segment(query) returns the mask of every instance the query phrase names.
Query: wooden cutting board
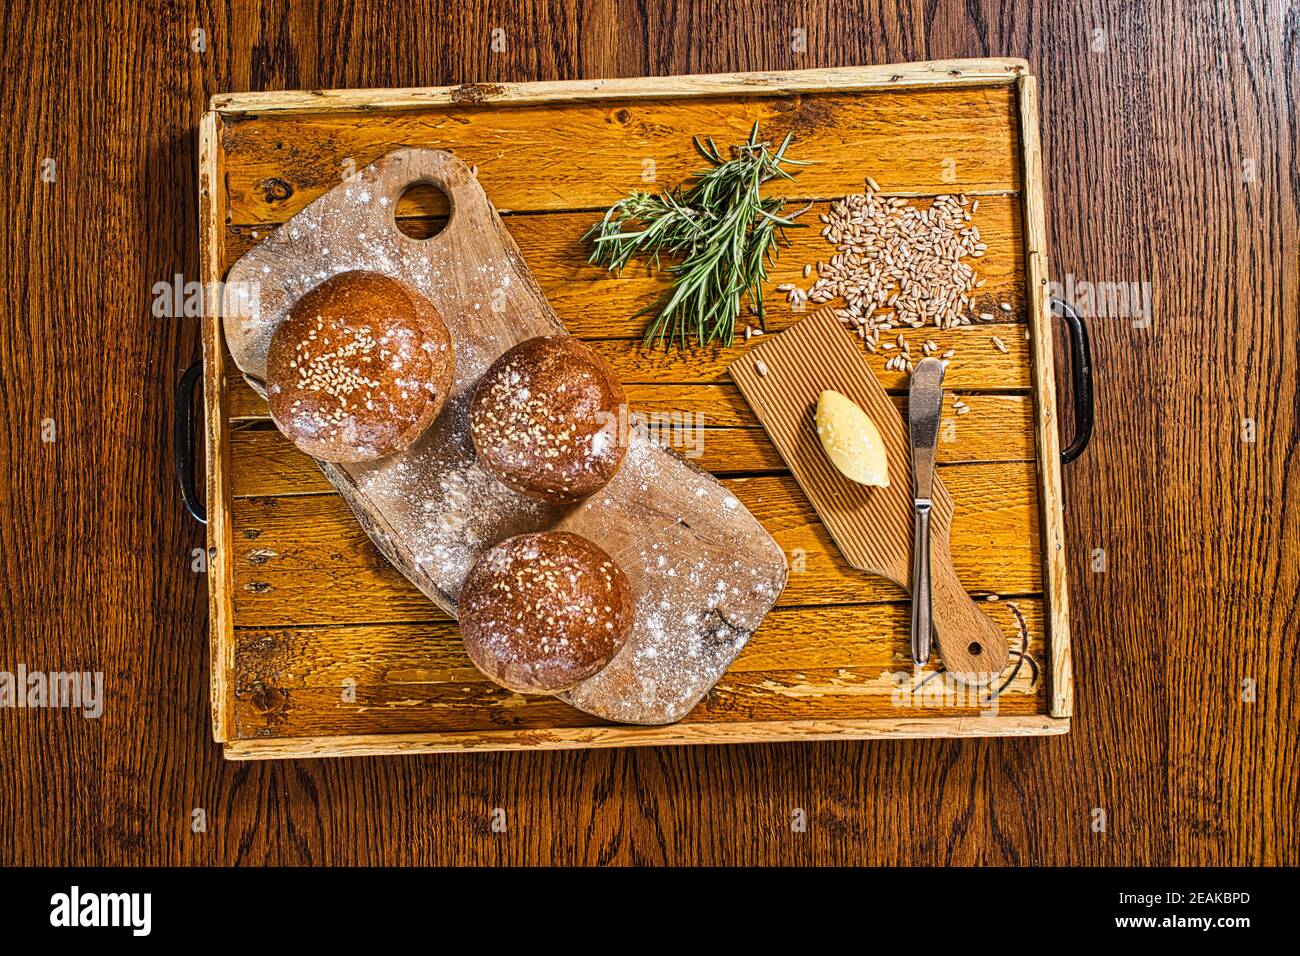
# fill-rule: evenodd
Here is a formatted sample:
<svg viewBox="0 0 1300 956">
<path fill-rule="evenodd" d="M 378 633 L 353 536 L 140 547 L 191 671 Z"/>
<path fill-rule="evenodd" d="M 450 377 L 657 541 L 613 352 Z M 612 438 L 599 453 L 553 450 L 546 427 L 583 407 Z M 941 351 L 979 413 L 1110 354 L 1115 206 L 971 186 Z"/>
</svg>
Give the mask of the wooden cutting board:
<svg viewBox="0 0 1300 956">
<path fill-rule="evenodd" d="M 751 349 L 730 365 L 729 371 L 844 556 L 855 568 L 884 576 L 910 590 L 912 533 L 912 482 L 907 429 L 902 417 L 863 359 L 860 349 L 830 309 L 822 309 Z M 1003 671 L 1008 658 L 1007 639 L 964 590 L 955 573 L 949 541 L 954 502 L 939 476 L 935 475 L 931 521 L 933 617 L 935 635 L 946 670 L 965 683 L 986 684 Z M 816 432 L 814 415 L 819 395 L 825 389 L 837 390 L 860 404 L 880 430 L 888 458 L 889 484 L 886 488 L 867 487 L 847 479 L 826 458 Z"/>
<path fill-rule="evenodd" d="M 523 497 L 496 481 L 479 466 L 468 435 L 468 408 L 476 383 L 491 362 L 521 340 L 566 333 L 471 169 L 447 151 L 403 148 L 388 154 L 314 201 L 236 263 L 227 277 L 224 332 L 235 361 L 253 388 L 263 393 L 266 354 L 273 329 L 302 294 L 337 272 L 361 268 L 393 276 L 431 300 L 449 326 L 456 348 L 456 384 L 436 423 L 406 452 L 375 462 L 348 464 L 317 463 L 385 557 L 440 607 L 453 615 L 467 569 L 483 550 L 512 534 L 558 527 L 584 535 L 603 547 L 625 569 L 636 596 L 636 623 L 627 644 L 606 669 L 559 697 L 583 711 L 624 723 L 665 724 L 685 716 L 739 654 L 784 587 L 787 568 L 782 550 L 733 494 L 714 478 L 659 444 L 633 423 L 627 429 L 628 452 L 619 474 L 600 492 L 575 506 L 554 506 Z M 393 211 L 405 190 L 418 183 L 431 183 L 447 195 L 452 211 L 444 229 L 429 239 L 412 239 L 397 229 Z"/>
</svg>

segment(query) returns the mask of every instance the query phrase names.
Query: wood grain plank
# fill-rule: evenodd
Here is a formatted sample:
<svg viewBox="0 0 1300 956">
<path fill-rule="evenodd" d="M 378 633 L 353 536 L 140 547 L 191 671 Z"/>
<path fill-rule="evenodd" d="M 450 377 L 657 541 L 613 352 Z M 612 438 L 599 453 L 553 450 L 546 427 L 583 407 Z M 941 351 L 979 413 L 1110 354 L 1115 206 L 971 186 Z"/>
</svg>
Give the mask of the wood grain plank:
<svg viewBox="0 0 1300 956">
<path fill-rule="evenodd" d="M 1052 308 L 1047 286 L 1047 243 L 1042 192 L 1042 159 L 1039 130 L 1040 118 L 1037 79 L 1029 76 L 1019 78 L 1016 84 L 1021 132 L 1025 214 L 1025 281 L 1030 315 L 1043 317 L 1042 321 L 1029 323 L 1035 388 L 1033 394 L 1036 412 L 1034 432 L 1039 468 L 1045 590 L 1052 623 L 1051 677 L 1052 717 L 1069 717 L 1073 711 L 1073 675 L 1070 651 L 1069 601 L 1064 546 L 1064 522 L 1061 483 L 1061 448 L 1058 429 L 1052 322 L 1049 318 Z"/>
<path fill-rule="evenodd" d="M 951 391 L 1010 391 L 1027 389 L 1031 382 L 1025 326 L 1012 324 L 989 324 L 946 330 L 923 329 L 924 336 L 907 336 L 913 340 L 933 340 L 941 354 L 949 349 L 955 350 L 944 384 Z M 728 364 L 750 347 L 742 341 L 731 349 L 708 351 L 693 354 L 676 352 L 666 354 L 652 349 L 630 348 L 626 340 L 587 340 L 589 345 L 601 354 L 625 383 L 711 383 L 724 381 Z M 906 388 L 908 375 L 906 371 L 885 369 L 885 363 L 893 351 L 883 349 L 875 354 L 866 353 L 867 362 L 884 388 L 896 390 Z M 1003 354 L 991 341 L 994 334 L 1003 340 L 1009 351 Z"/>
<path fill-rule="evenodd" d="M 209 654 L 212 665 L 209 684 L 211 716 L 214 740 L 222 743 L 229 735 L 231 694 L 228 685 L 233 644 L 232 578 L 230 561 L 232 534 L 230 523 L 230 422 L 226 368 L 235 373 L 217 316 L 216 284 L 221 278 L 219 228 L 226 199 L 219 117 L 206 114 L 199 133 L 199 216 L 203 224 L 200 247 L 205 293 L 202 336 L 203 354 L 203 386 L 202 390 L 204 459 L 211 474 L 207 476 L 204 512 L 207 517 L 207 572 L 209 615 Z"/>
<path fill-rule="evenodd" d="M 472 104 L 542 104 L 591 100 L 726 97 L 779 94 L 800 94 L 877 89 L 931 89 L 1011 83 L 1028 69 L 1027 61 L 1019 58 L 966 58 L 962 59 L 787 70 L 765 74 L 731 73 L 564 80 L 517 83 L 465 83 L 444 86 L 377 89 L 293 90 L 218 94 L 211 99 L 211 109 L 237 114 L 300 113 L 346 113 L 360 109 L 393 111 Z"/>
<path fill-rule="evenodd" d="M 701 101 L 653 100 L 475 108 L 422 109 L 369 114 L 364 125 L 347 115 L 322 113 L 227 116 L 222 144 L 229 158 L 229 222 L 239 225 L 282 222 L 340 181 L 349 169 L 359 169 L 399 147 L 416 146 L 450 150 L 479 171 L 479 178 L 499 210 L 602 209 L 633 188 L 646 188 L 646 169 L 653 168 L 653 182 L 674 186 L 702 164 L 689 147 L 693 135 L 710 135 L 722 146 L 743 142 L 757 119 L 767 136 L 779 139 L 792 130 L 799 139 L 795 157 L 808 162 L 795 183 L 772 183 L 773 192 L 806 199 L 834 197 L 859 187 L 868 172 L 888 191 L 938 195 L 956 189 L 970 193 L 1013 192 L 1019 188 L 1014 96 L 1006 84 L 953 89 L 819 94 Z M 446 212 L 435 206 L 420 211 L 432 215 Z M 866 170 L 856 157 L 872 157 Z M 946 167 L 957 177 L 944 179 Z"/>
<path fill-rule="evenodd" d="M 496 685 L 486 684 L 355 687 L 357 702 L 341 703 L 339 689 L 307 689 L 277 695 L 263 687 L 253 690 L 249 699 L 235 698 L 235 733 L 242 738 L 414 733 L 434 731 L 461 732 L 499 729 L 548 731 L 603 724 L 599 719 L 582 713 L 553 698 L 511 696 Z M 897 718 L 902 709 L 891 702 L 888 689 L 876 694 L 854 692 L 837 671 L 792 675 L 785 673 L 730 674 L 688 715 L 686 727 L 742 721 L 873 719 Z M 1016 695 L 999 698 L 996 716 L 1022 716 L 1040 713 L 1040 702 L 1032 696 Z M 975 701 L 958 706 L 915 708 L 925 719 L 958 716 L 976 717 L 988 710 Z"/>
<path fill-rule="evenodd" d="M 382 559 L 337 495 L 240 498 L 233 504 L 235 616 L 242 627 L 442 620 L 446 618 L 419 591 Z M 1032 462 L 948 465 L 943 479 L 960 505 L 953 524 L 952 547 L 957 572 L 970 591 L 1021 594 L 1037 593 L 1041 586 Z M 773 535 L 793 566 L 780 606 L 900 600 L 905 592 L 883 579 L 857 572 L 844 563 L 806 500 L 789 476 L 724 479 L 724 483 Z M 322 594 L 348 593 L 348 602 L 322 601 Z"/>
<path fill-rule="evenodd" d="M 712 425 L 712 403 L 681 409 L 672 405 L 678 386 L 652 387 L 654 405 L 642 404 L 633 393 L 629 397 L 633 415 L 640 415 L 660 440 L 700 466 L 718 475 L 786 470 L 765 432 L 757 426 Z M 974 394 L 964 398 L 971 412 L 958 417 L 947 404 L 941 426 L 943 439 L 936 449 L 940 464 L 1033 460 L 1030 398 L 1022 395 Z M 334 492 L 312 459 L 297 450 L 267 419 L 248 419 L 231 431 L 231 482 L 236 498 Z M 681 391 L 710 391 L 719 396 L 727 386 L 683 387 Z M 902 396 L 895 396 L 893 402 L 902 414 L 907 404 Z"/>
<path fill-rule="evenodd" d="M 581 238 L 601 214 L 592 212 L 508 215 L 502 219 L 553 308 L 571 333 L 580 337 L 637 338 L 643 333 L 645 318 L 635 318 L 637 313 L 669 288 L 669 278 L 646 263 L 635 262 L 619 276 L 587 263 L 590 247 Z M 1026 318 L 1022 227 L 1019 195 L 984 196 L 971 221 L 988 247 L 983 258 L 966 260 L 984 283 L 975 299 L 972 314 L 993 313 L 1002 322 L 1022 321 Z M 818 265 L 837 253 L 836 245 L 822 236 L 819 216 L 828 212 L 829 202 L 816 203 L 796 221 L 806 225 L 786 231 L 790 244 L 781 248 L 764 287 L 767 329 L 778 332 L 801 317 L 778 287 L 789 283 L 808 289 L 814 279 L 803 279 L 804 264 Z M 278 226 L 228 226 L 224 266 L 227 270 L 238 258 L 276 232 Z M 446 222 L 445 218 L 418 220 L 420 235 L 434 235 Z M 397 207 L 398 216 L 415 206 L 404 200 Z M 1005 301 L 1011 310 L 1008 314 L 999 307 Z M 913 200 L 924 209 L 928 201 Z M 758 328 L 757 316 L 749 321 Z"/>
<path fill-rule="evenodd" d="M 808 744 L 880 740 L 897 741 L 937 739 L 960 740 L 988 737 L 1034 737 L 1063 735 L 1069 732 L 1070 720 L 1043 716 L 1003 715 L 991 720 L 980 716 L 781 721 L 751 721 L 655 728 L 604 726 L 539 731 L 530 729 L 505 731 L 366 735 L 334 735 L 323 737 L 274 737 L 232 741 L 224 750 L 229 761 L 297 760 L 475 752 L 488 753 L 700 746 L 713 744 L 736 745 L 779 741 Z"/>
<path fill-rule="evenodd" d="M 656 384 L 624 386 L 630 407 L 648 413 L 686 413 L 703 416 L 709 427 L 757 427 L 758 421 L 733 384 L 726 383 L 696 385 Z M 266 402 L 240 378 L 229 384 L 231 418 L 251 420 L 257 422 L 270 420 Z M 997 398 L 1020 402 L 1028 396 L 1022 395 L 997 396 Z"/>
<path fill-rule="evenodd" d="M 453 622 L 445 624 L 239 630 L 238 634 L 236 724 L 240 737 L 345 734 L 560 729 L 598 725 L 603 722 L 546 696 L 516 694 L 483 679 L 467 658 Z M 683 724 L 779 719 L 782 710 L 797 720 L 886 718 L 913 711 L 930 716 L 1043 714 L 1047 706 L 1044 672 L 1025 664 L 996 696 L 971 690 L 941 678 L 933 665 L 922 673 L 913 672 L 905 645 L 910 612 L 904 603 L 820 609 L 798 608 L 773 612 L 712 692 L 685 719 Z M 1015 603 L 1024 619 L 1030 657 L 1039 665 L 1043 657 L 1041 601 L 1023 598 Z M 991 605 L 990 614 L 1013 635 L 1018 632 L 1017 618 L 1005 602 Z"/>
<path fill-rule="evenodd" d="M 947 415 L 938 454 L 940 462 L 1032 460 L 1035 453 L 1032 434 L 1032 399 L 1026 394 L 978 393 L 954 393 L 950 400 L 960 397 L 972 410 L 964 416 Z M 677 422 L 693 422 L 709 429 L 753 429 L 759 426 L 752 410 L 732 384 L 683 385 L 651 385 L 631 385 L 625 388 L 632 413 L 643 415 L 648 424 L 666 427 Z M 257 443 L 260 457 L 270 452 L 270 439 L 254 437 L 252 433 L 270 425 L 265 401 L 247 386 L 232 390 L 232 419 L 237 419 L 233 441 Z M 250 482 L 265 478 L 273 484 L 266 488 L 244 482 L 240 493 L 254 495 L 282 493 L 273 473 L 264 475 L 247 474 Z M 901 415 L 906 409 L 906 398 L 901 393 L 890 396 Z M 287 466 L 282 464 L 271 467 L 272 473 Z M 253 471 L 236 464 L 236 471 Z M 725 463 L 729 459 L 719 456 L 713 460 Z M 707 461 L 703 466 L 715 470 Z"/>
<path fill-rule="evenodd" d="M 941 354 L 950 348 L 955 351 L 945 379 L 945 389 L 954 394 L 986 392 L 1007 393 L 1026 391 L 1030 384 L 1029 343 L 1025 340 L 1026 326 L 1013 324 L 991 324 L 939 331 L 929 330 L 925 334 L 907 337 L 919 351 L 920 342 L 933 339 Z M 748 343 L 741 341 L 734 348 L 685 353 L 648 349 L 628 340 L 590 339 L 584 340 L 608 361 L 629 392 L 648 393 L 642 386 L 686 386 L 729 385 L 726 368 L 751 345 L 761 341 L 761 336 Z M 264 417 L 265 404 L 238 375 L 229 382 L 232 417 Z M 896 353 L 894 342 L 884 342 L 892 347 L 873 354 L 864 350 L 864 357 L 885 389 L 898 393 L 907 388 L 907 372 L 885 369 L 886 361 Z M 991 340 L 996 334 L 1009 349 L 1004 355 Z"/>
<path fill-rule="evenodd" d="M 360 686 L 444 684 L 453 685 L 484 684 L 502 690 L 484 679 L 467 656 L 454 621 L 444 620 L 413 623 L 237 628 L 235 667 L 242 685 L 259 685 L 285 691 L 307 688 L 342 689 L 347 681 Z M 829 608 L 787 607 L 772 612 L 727 673 L 786 672 L 796 676 L 806 670 L 857 669 L 859 680 L 898 670 L 912 671 L 906 640 L 909 617 L 906 603 L 843 605 Z M 1008 634 L 1017 650 L 1021 647 L 1019 626 L 1012 605 L 1024 616 L 1029 655 L 1042 664 L 1045 648 L 1040 600 L 1033 597 L 987 603 L 986 610 Z M 1026 671 L 1007 688 L 1006 693 L 1027 693 L 1044 682 Z M 937 660 L 925 669 L 926 674 L 938 671 Z M 517 696 L 503 690 L 501 699 Z"/>
</svg>

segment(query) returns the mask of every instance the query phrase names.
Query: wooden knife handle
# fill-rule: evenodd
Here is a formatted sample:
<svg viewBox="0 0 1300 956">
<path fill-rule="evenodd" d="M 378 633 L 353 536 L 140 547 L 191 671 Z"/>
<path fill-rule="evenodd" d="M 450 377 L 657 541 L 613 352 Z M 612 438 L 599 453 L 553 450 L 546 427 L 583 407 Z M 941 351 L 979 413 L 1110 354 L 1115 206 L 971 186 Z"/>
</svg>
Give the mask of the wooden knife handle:
<svg viewBox="0 0 1300 956">
<path fill-rule="evenodd" d="M 947 548 L 934 548 L 932 556 L 932 618 L 935 635 L 946 670 L 963 683 L 978 686 L 993 681 L 1005 668 L 1009 652 L 1007 640 L 995 622 L 990 619 L 966 592 L 957 578 Z"/>
</svg>

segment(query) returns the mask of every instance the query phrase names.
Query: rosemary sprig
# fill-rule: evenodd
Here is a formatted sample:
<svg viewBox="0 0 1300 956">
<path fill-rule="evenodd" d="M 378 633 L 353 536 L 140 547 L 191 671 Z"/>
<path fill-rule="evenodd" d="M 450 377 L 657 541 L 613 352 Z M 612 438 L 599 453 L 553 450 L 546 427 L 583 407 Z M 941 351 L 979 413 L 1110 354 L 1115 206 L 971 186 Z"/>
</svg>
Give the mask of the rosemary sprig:
<svg viewBox="0 0 1300 956">
<path fill-rule="evenodd" d="M 584 237 L 593 244 L 589 261 L 620 273 L 635 256 L 645 256 L 657 269 L 663 256 L 671 259 L 672 289 L 635 315 L 651 315 L 644 336 L 645 342 L 686 348 L 719 342 L 731 346 L 744 297 L 748 295 L 764 328 L 762 285 L 779 244 L 786 243 L 784 229 L 803 226 L 793 220 L 805 209 L 788 216 L 781 215 L 785 202 L 781 198 L 761 196 L 761 185 L 774 178 L 794 179 L 783 167 L 808 165 L 785 156 L 794 134 L 787 134 L 775 151 L 760 136 L 756 121 L 746 142 L 733 147 L 733 158 L 725 158 L 711 138 L 692 138 L 697 150 L 711 166 L 695 174 L 688 188 L 655 195 L 636 191 L 612 206 Z"/>
</svg>

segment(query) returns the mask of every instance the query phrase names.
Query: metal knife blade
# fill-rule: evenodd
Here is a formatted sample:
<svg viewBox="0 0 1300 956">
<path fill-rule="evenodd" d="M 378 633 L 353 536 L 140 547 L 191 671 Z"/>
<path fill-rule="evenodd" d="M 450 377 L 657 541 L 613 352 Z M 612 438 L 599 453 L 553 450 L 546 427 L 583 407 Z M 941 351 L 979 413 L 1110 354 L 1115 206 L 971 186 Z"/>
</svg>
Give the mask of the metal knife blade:
<svg viewBox="0 0 1300 956">
<path fill-rule="evenodd" d="M 917 500 L 929 500 L 931 496 L 938 426 L 942 412 L 944 365 L 940 359 L 924 358 L 915 366 L 910 383 L 908 413 L 914 496 Z"/>
<path fill-rule="evenodd" d="M 909 391 L 909 441 L 912 461 L 914 537 L 912 572 L 912 618 L 911 637 L 914 662 L 924 665 L 930 658 L 932 630 L 930 546 L 929 522 L 938 427 L 942 411 L 944 364 L 940 359 L 927 358 L 920 361 L 913 370 Z"/>
</svg>

